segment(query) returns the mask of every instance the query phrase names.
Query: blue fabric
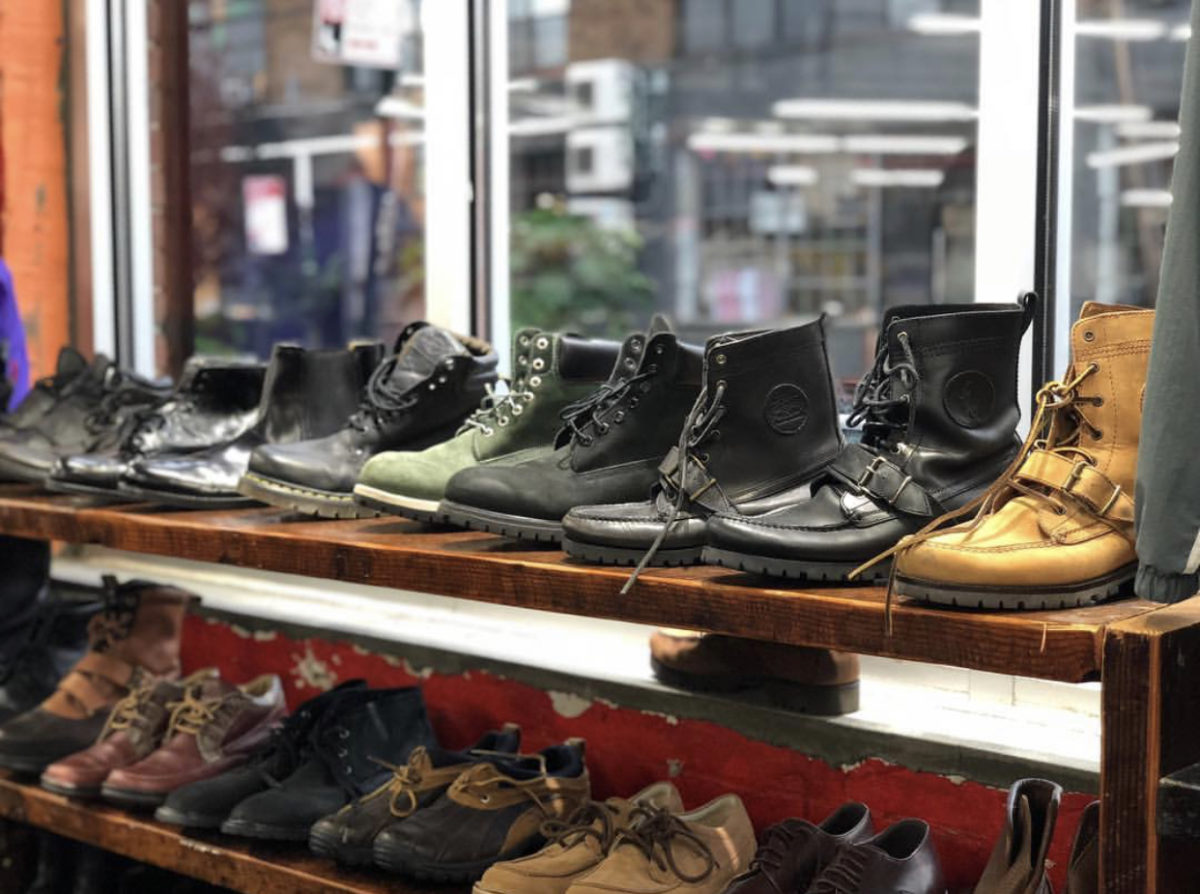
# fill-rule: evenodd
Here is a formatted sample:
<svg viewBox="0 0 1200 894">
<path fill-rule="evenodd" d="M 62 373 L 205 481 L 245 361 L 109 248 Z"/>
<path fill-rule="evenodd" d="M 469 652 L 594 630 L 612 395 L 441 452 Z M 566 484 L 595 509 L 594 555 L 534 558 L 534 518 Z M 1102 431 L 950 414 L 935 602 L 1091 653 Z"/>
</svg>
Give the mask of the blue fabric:
<svg viewBox="0 0 1200 894">
<path fill-rule="evenodd" d="M 8 380 L 14 385 L 7 408 L 0 407 L 0 411 L 14 408 L 23 400 L 29 389 L 29 361 L 25 333 L 18 309 L 12 275 L 4 261 L 0 258 L 0 344 L 7 344 L 8 367 L 7 372 Z"/>
</svg>

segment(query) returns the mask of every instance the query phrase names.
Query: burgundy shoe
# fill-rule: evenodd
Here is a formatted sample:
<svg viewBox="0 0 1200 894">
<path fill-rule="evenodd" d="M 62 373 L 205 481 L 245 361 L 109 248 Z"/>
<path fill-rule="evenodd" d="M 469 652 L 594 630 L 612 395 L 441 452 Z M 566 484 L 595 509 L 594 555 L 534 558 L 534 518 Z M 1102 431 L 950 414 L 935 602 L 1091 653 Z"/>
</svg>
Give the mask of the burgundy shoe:
<svg viewBox="0 0 1200 894">
<path fill-rule="evenodd" d="M 946 894 L 946 886 L 939 858 L 933 844 L 928 824 L 918 819 L 907 819 L 896 823 L 877 836 L 859 844 L 844 847 L 808 890 L 808 894 L 880 894 L 884 892 L 903 892 L 907 894 Z"/>
<path fill-rule="evenodd" d="M 277 675 L 265 675 L 237 688 L 218 679 L 210 679 L 188 690 L 180 701 L 173 704 L 170 725 L 161 747 L 133 765 L 113 771 L 102 786 L 101 793 L 106 800 L 122 806 L 139 807 L 158 807 L 175 788 L 217 775 L 246 762 L 254 751 L 267 740 L 274 725 L 284 718 L 286 706 L 281 682 Z"/>
<path fill-rule="evenodd" d="M 134 690 L 116 705 L 96 743 L 47 767 L 41 777 L 41 786 L 56 793 L 74 797 L 97 797 L 102 785 L 113 770 L 129 766 L 143 759 L 160 746 L 169 726 L 172 703 L 181 700 L 188 689 L 217 678 L 217 670 L 210 668 L 196 672 L 183 681 L 160 680 L 150 681 Z"/>
</svg>

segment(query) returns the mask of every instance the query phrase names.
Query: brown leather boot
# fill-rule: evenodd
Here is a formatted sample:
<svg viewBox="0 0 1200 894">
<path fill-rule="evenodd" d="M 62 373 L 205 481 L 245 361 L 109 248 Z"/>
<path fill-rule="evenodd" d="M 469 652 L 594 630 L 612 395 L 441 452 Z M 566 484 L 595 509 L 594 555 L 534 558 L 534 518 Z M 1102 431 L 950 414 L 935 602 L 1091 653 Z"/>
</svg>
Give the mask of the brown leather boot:
<svg viewBox="0 0 1200 894">
<path fill-rule="evenodd" d="M 1100 801 L 1095 801 L 1088 805 L 1081 816 L 1068 865 L 1068 882 L 1065 894 L 1099 894 L 1099 837 Z"/>
<path fill-rule="evenodd" d="M 1073 362 L 1063 380 L 1046 384 L 1039 393 L 1039 406 L 1028 438 L 1016 462 L 976 504 L 963 509 L 975 513 L 972 520 L 941 531 L 932 531 L 955 517 L 950 514 L 897 546 L 894 568 L 895 592 L 932 602 L 986 609 L 1050 609 L 1102 601 L 1115 596 L 1135 575 L 1134 486 L 1144 390 L 1154 316 L 1154 311 L 1088 302 L 1071 332 Z"/>
<path fill-rule="evenodd" d="M 857 711 L 859 706 L 859 661 L 856 655 L 824 649 L 794 646 L 723 635 L 661 628 L 650 638 L 651 664 L 657 678 L 668 685 L 688 690 L 725 693 L 760 691 L 770 704 L 812 714 L 835 715 Z"/>
<path fill-rule="evenodd" d="M 1007 805 L 1005 826 L 973 894 L 1053 894 L 1046 874 L 1046 860 L 1053 837 L 1062 793 L 1061 787 L 1050 781 L 1038 779 L 1024 779 L 1015 783 L 1010 790 Z"/>
<path fill-rule="evenodd" d="M 20 715 L 0 726 L 0 767 L 26 773 L 40 774 L 48 765 L 91 745 L 102 731 L 111 711 L 131 690 L 156 678 L 175 679 L 180 671 L 179 649 L 183 615 L 192 595 L 179 589 L 134 580 L 118 586 L 114 578 L 105 578 L 104 609 L 89 622 L 89 650 L 59 683 L 56 691 L 37 708 Z"/>
</svg>

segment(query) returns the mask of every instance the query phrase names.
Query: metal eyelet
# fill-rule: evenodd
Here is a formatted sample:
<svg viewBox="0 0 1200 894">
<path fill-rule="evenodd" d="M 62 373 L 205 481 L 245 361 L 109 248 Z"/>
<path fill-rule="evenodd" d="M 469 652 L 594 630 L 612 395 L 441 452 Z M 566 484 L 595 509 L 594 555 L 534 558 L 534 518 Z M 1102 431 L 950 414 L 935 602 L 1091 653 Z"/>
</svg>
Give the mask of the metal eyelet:
<svg viewBox="0 0 1200 894">
<path fill-rule="evenodd" d="M 636 361 L 631 357 L 625 358 L 624 364 L 627 368 L 632 369 L 636 367 Z"/>
<path fill-rule="evenodd" d="M 484 427 L 483 432 L 485 437 L 489 437 L 494 434 L 494 430 L 490 427 Z"/>
<path fill-rule="evenodd" d="M 337 751 L 337 755 L 344 758 L 348 756 L 348 750 L 340 747 Z"/>
<path fill-rule="evenodd" d="M 497 423 L 500 427 L 504 427 L 508 425 L 510 421 L 508 417 L 499 417 Z"/>
<path fill-rule="evenodd" d="M 545 337 L 539 337 L 536 342 L 537 349 L 542 350 L 546 349 L 549 345 L 549 340 Z"/>
<path fill-rule="evenodd" d="M 1083 337 L 1084 341 L 1089 342 L 1093 342 L 1095 338 L 1095 334 L 1092 330 L 1088 330 L 1083 333 Z"/>
<path fill-rule="evenodd" d="M 339 731 L 339 738 L 344 740 L 350 738 L 350 732 L 344 728 Z"/>
<path fill-rule="evenodd" d="M 545 367 L 545 362 L 543 358 L 538 357 L 533 360 L 532 367 L 536 370 L 543 370 Z"/>
<path fill-rule="evenodd" d="M 490 803 L 491 798 L 489 794 L 484 794 L 479 797 L 480 802 L 485 804 Z"/>
<path fill-rule="evenodd" d="M 722 366 L 726 364 L 727 360 L 726 355 L 722 354 L 717 354 L 714 359 L 716 364 Z"/>
<path fill-rule="evenodd" d="M 444 363 L 445 369 L 452 370 L 454 367 L 454 359 L 447 359 Z"/>
<path fill-rule="evenodd" d="M 663 354 L 664 350 L 664 346 L 662 344 L 658 344 L 655 348 L 655 354 L 659 355 Z"/>
<path fill-rule="evenodd" d="M 1091 433 L 1091 436 L 1094 441 L 1099 441 L 1103 439 L 1104 434 L 1103 430 L 1098 430 Z"/>
<path fill-rule="evenodd" d="M 619 424 L 623 422 L 626 416 L 625 411 L 618 411 L 614 417 L 614 423 Z"/>
<path fill-rule="evenodd" d="M 522 355 L 517 358 L 519 365 L 523 366 L 528 365 L 529 359 L 526 355 Z"/>
<path fill-rule="evenodd" d="M 535 388 L 541 385 L 542 381 L 540 376 L 535 375 L 530 378 L 529 383 L 530 386 Z"/>
<path fill-rule="evenodd" d="M 518 339 L 518 344 L 523 347 L 529 345 L 529 337 L 526 335 L 521 335 Z"/>
</svg>

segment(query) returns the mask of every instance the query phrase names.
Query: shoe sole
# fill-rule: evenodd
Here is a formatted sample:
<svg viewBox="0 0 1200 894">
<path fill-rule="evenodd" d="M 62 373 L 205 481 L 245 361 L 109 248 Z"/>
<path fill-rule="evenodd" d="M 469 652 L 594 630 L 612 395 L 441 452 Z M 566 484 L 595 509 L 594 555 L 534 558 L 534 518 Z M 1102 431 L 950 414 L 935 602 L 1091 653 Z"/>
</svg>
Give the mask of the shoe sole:
<svg viewBox="0 0 1200 894">
<path fill-rule="evenodd" d="M 224 816 L 207 816 L 180 811 L 164 804 L 157 808 L 153 818 L 158 822 L 166 824 L 195 829 L 219 829 L 225 818 Z"/>
<path fill-rule="evenodd" d="M 115 485 L 107 488 L 95 485 L 90 485 L 68 480 L 50 477 L 44 480 L 43 485 L 49 492 L 104 497 L 111 499 L 128 499 L 117 490 Z"/>
<path fill-rule="evenodd" d="M 802 581 L 847 582 L 858 584 L 886 584 L 890 574 L 891 562 L 883 562 L 870 568 L 853 581 L 849 581 L 849 574 L 861 564 L 856 562 L 842 563 L 780 559 L 748 554 L 712 547 L 705 547 L 702 554 L 702 561 L 707 564 L 720 566 L 740 571 L 772 577 Z"/>
<path fill-rule="evenodd" d="M 564 535 L 562 545 L 564 552 L 574 558 L 601 565 L 633 566 L 638 565 L 650 547 L 630 548 L 603 546 L 585 543 L 571 539 Z M 665 567 L 695 565 L 701 563 L 704 546 L 669 549 L 658 549 L 649 565 L 653 567 Z"/>
<path fill-rule="evenodd" d="M 0 769 L 11 771 L 15 773 L 33 775 L 39 777 L 49 765 L 59 758 L 52 755 L 44 757 L 29 757 L 0 755 Z M 60 755 L 64 757 L 68 755 Z"/>
<path fill-rule="evenodd" d="M 760 702 L 769 706 L 811 715 L 836 716 L 856 712 L 860 705 L 860 685 L 858 681 L 836 685 L 819 685 L 803 684 L 772 677 L 741 676 L 734 674 L 723 675 L 719 678 L 688 674 L 665 665 L 652 657 L 651 664 L 655 677 L 666 685 L 683 690 L 718 695 L 738 695 L 741 700 Z"/>
<path fill-rule="evenodd" d="M 487 532 L 527 542 L 559 545 L 563 538 L 561 521 L 552 521 L 488 511 L 444 500 L 440 504 L 439 513 L 449 524 L 468 529 Z"/>
<path fill-rule="evenodd" d="M 151 792 L 115 787 L 106 784 L 101 787 L 100 794 L 103 800 L 120 807 L 138 809 L 148 809 L 160 807 L 170 793 L 166 792 Z"/>
<path fill-rule="evenodd" d="M 444 518 L 439 512 L 439 502 L 401 496 L 375 487 L 360 484 L 355 487 L 353 498 L 355 502 L 369 510 L 373 510 L 380 514 L 390 514 L 429 524 L 439 524 L 444 522 Z"/>
<path fill-rule="evenodd" d="M 241 820 L 227 819 L 220 826 L 220 830 L 223 834 L 240 837 L 277 841 L 285 841 L 306 842 L 309 838 L 311 826 L 299 827 L 283 827 Z"/>
<path fill-rule="evenodd" d="M 361 505 L 355 501 L 353 494 L 332 492 L 302 487 L 288 482 L 247 472 L 240 480 L 238 486 L 239 493 L 254 500 L 307 515 L 338 519 L 374 518 L 379 516 L 379 511 Z"/>
<path fill-rule="evenodd" d="M 154 502 L 168 507 L 188 509 L 212 509 L 243 508 L 258 505 L 257 501 L 241 496 L 203 496 L 191 495 L 170 491 L 159 491 L 121 482 L 118 487 L 118 493 L 128 499 L 139 502 Z"/>
<path fill-rule="evenodd" d="M 338 840 L 335 832 L 319 832 L 314 828 L 310 833 L 308 841 L 310 850 L 318 856 L 332 859 L 341 864 L 349 866 L 369 866 L 373 864 L 373 848 L 371 844 L 354 846 L 348 845 Z"/>
<path fill-rule="evenodd" d="M 470 863 L 450 864 L 436 864 L 412 857 L 406 853 L 395 848 L 381 847 L 373 848 L 373 861 L 376 866 L 392 873 L 405 876 L 421 882 L 431 882 L 437 884 L 462 884 L 473 883 L 482 877 L 486 870 L 497 863 L 523 856 L 530 852 L 526 850 Z"/>
<path fill-rule="evenodd" d="M 9 481 L 44 485 L 49 475 L 49 468 L 41 469 L 12 459 L 8 457 L 0 456 L 0 481 Z"/>
<path fill-rule="evenodd" d="M 65 785 L 42 778 L 39 785 L 45 790 L 66 797 L 76 799 L 93 799 L 99 797 L 101 792 L 101 786 L 90 786 L 86 787 Z"/>
<path fill-rule="evenodd" d="M 1043 587 L 1029 586 L 1018 588 L 990 587 L 953 587 L 941 582 L 927 581 L 897 575 L 894 586 L 898 594 L 937 605 L 995 611 L 1029 611 L 1063 609 L 1106 602 L 1119 595 L 1135 577 L 1137 563 L 1131 563 L 1106 576 L 1095 578 L 1067 587 Z"/>
</svg>

